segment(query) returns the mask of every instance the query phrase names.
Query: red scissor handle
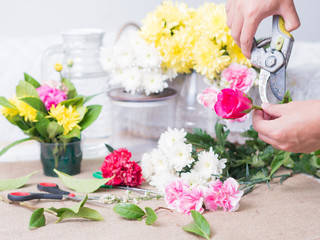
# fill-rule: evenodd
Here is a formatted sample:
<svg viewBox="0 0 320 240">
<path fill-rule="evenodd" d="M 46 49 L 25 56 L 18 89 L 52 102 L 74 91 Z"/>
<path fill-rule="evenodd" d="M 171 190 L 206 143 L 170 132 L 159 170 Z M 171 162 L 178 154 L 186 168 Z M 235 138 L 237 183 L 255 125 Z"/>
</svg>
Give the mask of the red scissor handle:
<svg viewBox="0 0 320 240">
<path fill-rule="evenodd" d="M 72 194 L 69 192 L 61 190 L 57 184 L 49 182 L 42 182 L 38 184 L 37 185 L 38 190 L 48 192 L 54 194 L 71 195 L 70 197 L 74 196 L 74 194 Z"/>
</svg>

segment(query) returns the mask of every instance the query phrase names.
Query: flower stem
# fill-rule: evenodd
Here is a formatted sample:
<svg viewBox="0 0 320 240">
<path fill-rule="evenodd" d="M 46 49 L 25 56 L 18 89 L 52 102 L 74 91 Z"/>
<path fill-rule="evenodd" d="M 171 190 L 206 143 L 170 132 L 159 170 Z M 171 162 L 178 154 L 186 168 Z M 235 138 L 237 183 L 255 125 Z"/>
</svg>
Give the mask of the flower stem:
<svg viewBox="0 0 320 240">
<path fill-rule="evenodd" d="M 255 105 L 254 106 L 253 104 L 252 109 L 259 110 L 263 110 L 262 107 Z"/>
</svg>

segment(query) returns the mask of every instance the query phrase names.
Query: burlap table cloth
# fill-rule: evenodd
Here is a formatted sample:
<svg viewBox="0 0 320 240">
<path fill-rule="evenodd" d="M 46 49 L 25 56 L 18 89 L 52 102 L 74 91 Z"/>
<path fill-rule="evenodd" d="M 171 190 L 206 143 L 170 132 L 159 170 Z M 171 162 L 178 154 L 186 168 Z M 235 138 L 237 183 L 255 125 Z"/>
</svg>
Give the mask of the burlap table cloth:
<svg viewBox="0 0 320 240">
<path fill-rule="evenodd" d="M 206 212 L 204 215 L 211 225 L 212 239 L 219 240 L 252 239 L 252 240 L 283 239 L 315 240 L 320 238 L 320 185 L 317 180 L 302 174 L 287 179 L 281 186 L 276 180 L 270 184 L 271 190 L 264 184 L 259 186 L 251 193 L 243 197 L 240 203 L 240 209 L 236 212 L 225 212 L 221 210 L 213 212 Z M 185 216 L 175 211 L 171 212 L 164 210 L 159 211 L 157 223 L 148 227 L 144 222 L 125 220 L 114 213 L 112 209 L 113 205 L 99 206 L 90 204 L 91 207 L 99 211 L 106 220 L 99 222 L 79 219 L 73 220 L 66 220 L 60 223 L 54 224 L 56 218 L 46 213 L 47 226 L 33 230 L 28 230 L 28 226 L 31 210 L 15 205 L 10 205 L 0 201 L 0 239 L 4 240 L 45 239 L 92 239 L 96 240 L 103 239 L 135 239 L 139 240 L 146 239 L 198 239 L 198 237 L 184 232 L 181 227 L 192 221 L 191 216 Z M 22 176 L 36 170 L 40 172 L 31 178 L 28 185 L 19 190 L 23 191 L 37 191 L 36 184 L 42 181 L 49 181 L 58 183 L 62 189 L 67 189 L 57 178 L 47 177 L 43 175 L 40 161 L 26 162 L 0 163 L 0 179 L 12 178 Z M 103 160 L 83 160 L 82 167 L 82 173 L 76 176 L 80 178 L 92 178 L 92 173 L 98 170 Z M 56 207 L 71 206 L 76 203 L 71 201 L 41 200 L 35 200 L 28 202 L 33 205 L 41 207 Z M 154 208 L 161 206 L 166 206 L 164 200 L 154 200 L 140 203 L 141 208 L 147 206 Z M 111 192 L 120 196 L 124 194 L 123 190 L 102 189 L 91 195 L 100 195 L 107 192 Z M 7 192 L 1 192 L 0 195 L 6 195 Z"/>
</svg>

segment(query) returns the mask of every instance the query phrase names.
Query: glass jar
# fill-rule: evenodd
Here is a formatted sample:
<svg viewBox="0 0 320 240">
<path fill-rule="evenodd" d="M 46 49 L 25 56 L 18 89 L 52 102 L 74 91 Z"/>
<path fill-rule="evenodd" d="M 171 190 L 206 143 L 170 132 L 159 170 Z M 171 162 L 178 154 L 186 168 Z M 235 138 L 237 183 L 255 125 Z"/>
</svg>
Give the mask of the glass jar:
<svg viewBox="0 0 320 240">
<path fill-rule="evenodd" d="M 100 51 L 104 34 L 103 30 L 91 29 L 75 29 L 63 32 L 62 33 L 63 43 L 49 48 L 44 52 L 42 62 L 42 80 L 44 81 L 49 80 L 54 75 L 56 79 L 57 74 L 54 70 L 53 65 L 58 60 L 63 63 L 64 68 L 63 72 L 63 77 L 70 79 L 77 89 L 78 94 L 88 96 L 98 94 L 88 104 L 99 104 L 103 106 L 102 110 L 98 119 L 87 129 L 82 133 L 83 139 L 83 147 L 84 157 L 89 158 L 103 156 L 107 153 L 104 143 L 108 141 L 111 133 L 111 126 L 112 124 L 110 116 L 110 102 L 106 93 L 109 88 L 108 77 L 107 73 L 104 71 L 100 62 Z M 67 64 L 70 59 L 74 62 L 72 68 L 67 68 Z"/>
<path fill-rule="evenodd" d="M 80 173 L 81 164 L 82 158 L 81 141 L 74 141 L 76 142 L 65 143 L 67 144 L 61 143 L 40 143 L 41 160 L 43 168 L 44 173 L 46 176 L 50 176 L 57 177 L 57 174 L 52 170 L 55 169 L 70 175 L 75 175 Z"/>
</svg>

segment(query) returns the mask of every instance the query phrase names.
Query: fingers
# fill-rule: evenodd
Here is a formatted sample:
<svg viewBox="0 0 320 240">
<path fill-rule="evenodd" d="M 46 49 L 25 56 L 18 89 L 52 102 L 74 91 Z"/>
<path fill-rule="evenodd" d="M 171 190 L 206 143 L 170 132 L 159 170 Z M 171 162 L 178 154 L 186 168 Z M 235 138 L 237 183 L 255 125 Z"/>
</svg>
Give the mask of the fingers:
<svg viewBox="0 0 320 240">
<path fill-rule="evenodd" d="M 287 106 L 286 104 L 275 104 L 263 103 L 262 106 L 263 110 L 266 114 L 270 116 L 271 119 L 277 118 L 283 115 L 286 110 Z"/>
<path fill-rule="evenodd" d="M 254 36 L 259 25 L 261 21 L 262 20 L 259 21 L 252 18 L 245 18 L 242 26 L 240 40 L 240 46 L 242 50 L 242 52 L 249 60 L 251 57 L 251 53 L 253 41 Z"/>
<path fill-rule="evenodd" d="M 242 15 L 238 14 L 233 19 L 231 31 L 231 34 L 236 43 L 239 47 L 241 46 L 240 39 L 241 32 L 243 23 L 243 19 Z"/>
<path fill-rule="evenodd" d="M 285 23 L 285 27 L 288 32 L 292 31 L 300 27 L 300 21 L 294 5 L 293 2 L 289 2 L 289 4 L 288 4 L 282 8 L 281 15 L 284 19 Z"/>
<path fill-rule="evenodd" d="M 265 120 L 264 117 L 264 112 L 260 110 L 255 110 L 252 117 L 253 127 L 259 134 L 269 137 L 272 132 L 274 132 L 274 121 L 276 120 Z"/>
<path fill-rule="evenodd" d="M 232 3 L 231 4 L 232 0 L 228 0 L 226 4 L 226 8 L 225 6 L 227 15 L 230 9 L 230 7 Z"/>
</svg>

